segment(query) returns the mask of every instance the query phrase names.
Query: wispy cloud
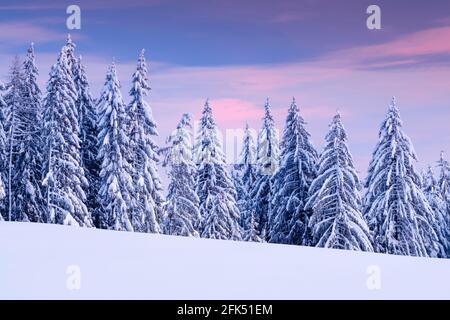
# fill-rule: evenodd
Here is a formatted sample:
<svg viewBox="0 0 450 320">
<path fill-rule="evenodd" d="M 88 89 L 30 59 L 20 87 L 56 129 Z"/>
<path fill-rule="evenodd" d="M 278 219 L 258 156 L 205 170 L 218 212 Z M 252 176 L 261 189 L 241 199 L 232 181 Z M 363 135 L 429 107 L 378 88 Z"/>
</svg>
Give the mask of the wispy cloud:
<svg viewBox="0 0 450 320">
<path fill-rule="evenodd" d="M 312 15 L 309 13 L 300 13 L 297 11 L 288 11 L 284 12 L 278 13 L 273 16 L 271 20 L 274 23 L 288 23 L 301 21 L 310 16 Z"/>
<path fill-rule="evenodd" d="M 406 35 L 394 40 L 380 44 L 351 48 L 332 53 L 320 59 L 329 60 L 331 63 L 368 69 L 382 67 L 394 67 L 421 64 L 419 65 L 425 65 L 427 57 L 445 56 L 450 56 L 450 25 L 444 27 L 432 28 Z M 449 61 L 448 57 L 443 61 Z"/>
<path fill-rule="evenodd" d="M 40 25 L 27 22 L 11 21 L 5 22 L 0 22 L 0 44 L 4 45 L 7 44 L 17 44 L 25 42 L 30 42 L 32 41 L 37 42 L 44 43 L 56 40 L 60 40 L 64 39 L 64 35 L 60 33 L 49 28 L 44 27 Z"/>
<path fill-rule="evenodd" d="M 101 9 L 106 10 L 110 9 L 127 8 L 145 7 L 157 5 L 163 2 L 163 0 L 129 0 L 125 1 L 119 0 L 98 0 L 94 1 L 77 1 L 75 4 L 79 5 L 82 9 Z M 70 3 L 63 3 L 55 1 L 45 1 L 41 0 L 37 4 L 36 1 L 31 2 L 22 4 L 4 5 L 0 5 L 0 10 L 19 11 L 31 11 L 54 10 L 65 10 Z"/>
</svg>

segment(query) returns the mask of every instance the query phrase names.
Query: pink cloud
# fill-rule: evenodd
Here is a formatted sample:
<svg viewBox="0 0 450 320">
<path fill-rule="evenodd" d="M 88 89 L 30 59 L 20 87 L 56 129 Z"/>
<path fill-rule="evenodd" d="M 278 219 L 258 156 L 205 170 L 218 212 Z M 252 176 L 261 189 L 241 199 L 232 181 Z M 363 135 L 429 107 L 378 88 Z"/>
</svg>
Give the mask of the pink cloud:
<svg viewBox="0 0 450 320">
<path fill-rule="evenodd" d="M 361 54 L 369 56 L 377 56 L 381 55 L 386 56 L 414 56 L 434 54 L 450 54 L 450 26 L 445 26 L 447 27 L 435 28 L 417 32 L 394 41 L 379 45 L 372 46 L 362 49 Z"/>
<path fill-rule="evenodd" d="M 0 22 L 0 43 L 3 44 L 7 43 L 9 44 L 28 43 L 32 42 L 41 43 L 57 40 L 63 41 L 66 35 L 38 25 L 30 23 L 24 22 Z"/>
<path fill-rule="evenodd" d="M 235 124 L 246 120 L 258 118 L 262 116 L 263 109 L 259 107 L 248 101 L 238 99 L 230 98 L 226 98 L 222 99 L 215 99 L 211 101 L 214 108 L 214 114 L 222 123 L 227 124 Z"/>
<path fill-rule="evenodd" d="M 419 60 L 414 58 L 433 55 L 450 54 L 450 26 L 444 26 L 425 30 L 413 33 L 385 43 L 347 49 L 332 53 L 317 59 L 328 64 L 357 68 L 361 67 L 368 68 L 391 67 L 405 65 L 415 65 L 419 64 Z M 389 61 L 383 61 L 383 59 L 389 59 Z"/>
</svg>

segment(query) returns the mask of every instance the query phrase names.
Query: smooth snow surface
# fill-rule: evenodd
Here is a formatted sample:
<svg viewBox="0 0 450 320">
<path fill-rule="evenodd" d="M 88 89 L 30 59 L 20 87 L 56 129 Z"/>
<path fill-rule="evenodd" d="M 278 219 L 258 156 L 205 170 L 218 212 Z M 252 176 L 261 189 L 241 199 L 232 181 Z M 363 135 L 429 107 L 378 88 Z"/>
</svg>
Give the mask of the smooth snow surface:
<svg viewBox="0 0 450 320">
<path fill-rule="evenodd" d="M 239 242 L 101 230 L 44 224 L 0 222 L 0 299 L 22 298 L 29 299 L 224 299 L 382 299 L 431 299 L 450 298 L 450 260 L 411 257 L 262 243 Z M 67 282 L 72 289 L 78 268 L 80 272 L 80 290 L 68 290 Z M 381 286 L 379 290 L 369 290 L 377 286 L 376 274 L 380 272 Z"/>
</svg>

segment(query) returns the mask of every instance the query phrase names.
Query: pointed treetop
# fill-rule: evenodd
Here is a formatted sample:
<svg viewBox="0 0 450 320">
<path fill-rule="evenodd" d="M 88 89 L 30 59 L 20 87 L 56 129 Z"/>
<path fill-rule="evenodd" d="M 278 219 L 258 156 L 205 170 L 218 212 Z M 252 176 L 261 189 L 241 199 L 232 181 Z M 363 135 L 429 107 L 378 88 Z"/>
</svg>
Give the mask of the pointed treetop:
<svg viewBox="0 0 450 320">
<path fill-rule="evenodd" d="M 269 97 L 266 97 L 265 105 L 264 105 L 266 112 L 270 109 L 270 102 Z"/>
<path fill-rule="evenodd" d="M 204 107 L 202 112 L 202 116 L 201 120 L 203 124 L 203 125 L 207 125 L 209 127 L 213 127 L 215 126 L 215 122 L 213 118 L 212 111 L 212 109 L 209 103 L 209 98 L 207 98 L 205 102 Z"/>
<path fill-rule="evenodd" d="M 394 95 L 391 100 L 391 103 L 389 103 L 389 111 L 392 111 L 396 113 L 397 114 L 399 114 L 399 111 L 397 105 L 397 99 Z"/>
<path fill-rule="evenodd" d="M 333 118 L 333 123 L 341 123 L 341 114 L 339 108 L 338 110 L 337 108 L 336 113 Z"/>
<path fill-rule="evenodd" d="M 396 106 L 396 98 L 394 95 L 391 100 L 391 105 Z"/>
<path fill-rule="evenodd" d="M 440 154 L 440 161 L 443 161 L 444 159 L 444 151 L 441 151 Z"/>
<path fill-rule="evenodd" d="M 191 115 L 188 113 L 183 113 L 180 121 L 177 127 L 177 128 L 181 128 L 187 125 L 190 126 L 191 126 Z"/>
<path fill-rule="evenodd" d="M 27 51 L 27 56 L 30 60 L 30 57 L 33 61 L 34 59 L 34 43 L 32 43 L 34 42 L 30 43 L 30 45 Z"/>
<path fill-rule="evenodd" d="M 203 113 L 205 114 L 206 113 L 211 113 L 212 110 L 209 104 L 209 98 L 207 98 L 205 102 L 204 107 Z"/>
<path fill-rule="evenodd" d="M 146 50 L 142 49 L 139 55 L 137 65 L 138 72 L 140 72 L 144 71 L 145 74 L 147 72 L 147 68 L 145 56 L 145 51 Z"/>
<path fill-rule="evenodd" d="M 138 59 L 139 63 L 145 62 L 145 49 L 142 49 L 139 54 L 139 58 Z"/>
<path fill-rule="evenodd" d="M 114 79 L 112 80 L 117 81 L 117 76 L 116 65 L 114 61 L 113 61 L 108 68 L 107 73 L 107 78 Z"/>
<path fill-rule="evenodd" d="M 267 126 L 266 127 L 275 125 L 274 124 L 274 122 L 271 110 L 271 106 L 269 102 L 269 98 L 267 98 L 264 107 L 265 111 L 264 120 L 263 126 Z"/>
<path fill-rule="evenodd" d="M 63 47 L 65 47 L 67 51 L 68 49 L 73 55 L 73 51 L 74 51 L 76 46 L 72 39 L 70 34 L 68 34 L 67 39 L 66 45 Z"/>
</svg>

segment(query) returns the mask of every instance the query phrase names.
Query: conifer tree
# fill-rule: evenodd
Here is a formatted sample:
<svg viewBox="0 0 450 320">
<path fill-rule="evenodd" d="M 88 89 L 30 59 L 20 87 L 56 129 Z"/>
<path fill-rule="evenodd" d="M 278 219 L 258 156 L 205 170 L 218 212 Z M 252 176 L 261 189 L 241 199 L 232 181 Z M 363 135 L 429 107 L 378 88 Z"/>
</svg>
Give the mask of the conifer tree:
<svg viewBox="0 0 450 320">
<path fill-rule="evenodd" d="M 255 218 L 258 225 L 258 230 L 260 237 L 266 240 L 268 237 L 268 227 L 270 204 L 273 196 L 272 183 L 272 178 L 279 166 L 279 152 L 278 137 L 268 98 L 267 98 L 265 106 L 265 115 L 264 115 L 262 128 L 258 136 L 257 153 L 258 177 L 254 185 L 252 192 L 252 196 L 255 206 Z"/>
<path fill-rule="evenodd" d="M 440 157 L 440 158 L 437 163 L 438 171 L 437 186 L 441 194 L 447 205 L 448 206 L 449 206 L 450 200 L 450 165 L 448 161 L 444 158 L 444 152 L 441 152 Z"/>
<path fill-rule="evenodd" d="M 28 220 L 25 213 L 20 213 L 20 216 L 16 217 L 13 211 L 13 204 L 16 185 L 14 182 L 14 165 L 15 165 L 20 142 L 25 129 L 25 125 L 23 117 L 22 107 L 24 102 L 24 76 L 21 68 L 21 64 L 18 57 L 16 56 L 11 66 L 8 82 L 6 85 L 6 92 L 4 96 L 4 100 L 6 106 L 4 114 L 5 118 L 6 150 L 5 149 L 6 161 L 5 166 L 6 180 L 5 191 L 7 199 L 6 200 L 6 211 L 5 213 L 8 221 L 26 221 Z"/>
<path fill-rule="evenodd" d="M 393 98 L 386 117 L 381 126 L 379 133 L 379 141 L 376 146 L 372 159 L 369 165 L 368 174 L 365 185 L 367 189 L 364 202 L 364 215 L 369 226 L 374 235 L 374 248 L 376 252 L 415 256 L 436 256 L 439 251 L 436 232 L 433 230 L 434 218 L 432 210 L 423 192 L 420 188 L 420 176 L 415 169 L 414 164 L 417 158 L 410 140 L 403 131 L 399 111 Z"/>
<path fill-rule="evenodd" d="M 2 201 L 0 201 L 0 221 L 4 220 L 4 217 L 7 217 L 5 202 L 4 200 L 5 196 L 5 192 L 4 187 L 7 180 L 7 168 L 6 163 L 7 165 L 6 148 L 6 134 L 5 130 L 6 122 L 6 118 L 3 113 L 6 112 L 7 107 L 5 102 L 3 98 L 3 94 L 6 88 L 5 88 L 4 84 L 0 82 L 0 195 L 2 195 Z"/>
<path fill-rule="evenodd" d="M 91 227 L 93 223 L 86 206 L 86 196 L 84 190 L 88 184 L 81 166 L 79 132 L 79 127 L 76 109 L 77 92 L 73 79 L 72 71 L 67 60 L 67 53 L 64 46 L 56 63 L 51 69 L 50 78 L 47 84 L 47 94 L 44 101 L 43 155 L 44 159 L 43 166 L 43 184 L 46 194 L 46 207 L 45 222 Z"/>
<path fill-rule="evenodd" d="M 306 124 L 304 120 L 299 114 L 299 109 L 294 98 L 289 109 L 283 136 L 281 143 L 281 152 L 280 167 L 273 179 L 274 198 L 271 205 L 271 213 L 270 234 L 269 236 L 270 242 L 279 243 L 303 245 L 307 245 L 309 241 L 308 228 L 308 221 L 311 213 L 303 209 L 308 199 L 308 191 L 311 184 L 316 175 L 316 164 L 318 156 L 310 140 L 310 136 L 305 127 Z"/>
<path fill-rule="evenodd" d="M 134 197 L 136 206 L 132 208 L 131 222 L 135 231 L 158 233 L 161 232 L 161 225 L 164 219 L 163 205 L 164 199 L 162 195 L 162 187 L 157 167 L 159 161 L 158 154 L 158 147 L 152 137 L 158 135 L 156 123 L 153 118 L 151 109 L 145 99 L 150 89 L 147 76 L 147 67 L 143 49 L 142 49 L 138 60 L 137 69 L 132 78 L 132 87 L 130 91 L 131 101 L 127 108 L 126 116 L 127 130 L 129 138 L 129 162 L 133 170 L 132 174 L 133 184 L 135 187 Z"/>
<path fill-rule="evenodd" d="M 38 85 L 37 80 L 39 74 L 35 62 L 35 57 L 33 44 L 30 45 L 23 66 L 23 93 L 22 103 L 17 113 L 20 123 L 20 131 L 19 142 L 16 148 L 16 152 L 13 178 L 15 186 L 12 212 L 16 220 L 36 222 L 44 222 L 45 203 L 42 185 L 42 151 L 41 153 L 42 141 L 41 137 L 42 131 L 42 103 L 41 92 Z"/>
<path fill-rule="evenodd" d="M 437 255 L 440 258 L 446 258 L 450 248 L 450 233 L 448 224 L 447 213 L 447 205 L 440 191 L 436 180 L 433 172 L 431 166 L 429 166 L 424 178 L 423 185 L 423 190 L 434 214 L 435 225 L 433 226 L 439 240 L 439 251 Z"/>
<path fill-rule="evenodd" d="M 166 204 L 167 217 L 164 223 L 164 231 L 166 234 L 183 236 L 199 236 L 198 229 L 200 221 L 199 200 L 195 190 L 195 186 L 196 168 L 193 160 L 192 149 L 192 129 L 191 118 L 189 114 L 183 114 L 183 115 L 173 134 L 169 137 L 167 142 L 171 144 L 166 152 L 166 156 L 164 162 L 164 166 L 170 166 L 170 171 L 169 175 L 170 179 Z"/>
<path fill-rule="evenodd" d="M 73 76 L 75 87 L 77 91 L 76 109 L 78 117 L 81 160 L 81 164 L 88 182 L 86 190 L 87 201 L 86 203 L 93 219 L 94 225 L 99 227 L 97 194 L 99 187 L 99 176 L 100 164 L 97 158 L 98 152 L 97 112 L 95 103 L 92 97 L 84 65 L 80 56 L 77 61 L 73 63 Z"/>
<path fill-rule="evenodd" d="M 132 169 L 127 159 L 127 155 L 129 142 L 129 138 L 126 133 L 126 125 L 125 105 L 120 90 L 120 84 L 117 75 L 114 62 L 109 68 L 103 90 L 100 98 L 98 102 L 98 125 L 99 134 L 98 136 L 99 148 L 98 158 L 101 163 L 98 198 L 98 202 L 100 207 L 99 220 L 99 224 L 101 228 L 117 230 L 133 231 L 130 215 L 130 208 L 134 207 L 132 195 L 134 191 L 133 186 L 132 173 Z"/>
<path fill-rule="evenodd" d="M 224 239 L 241 240 L 242 236 L 242 232 L 239 223 L 240 217 L 240 213 L 235 201 L 236 193 L 234 186 L 227 169 L 221 143 L 218 138 L 217 127 L 213 118 L 212 111 L 208 101 L 206 101 L 202 115 L 195 148 L 195 157 L 197 164 L 197 169 L 196 192 L 199 198 L 200 204 L 200 213 L 202 221 L 200 230 L 201 236 L 205 238 Z"/>
<path fill-rule="evenodd" d="M 340 115 L 336 113 L 330 126 L 330 130 L 326 136 L 326 145 L 319 159 L 317 177 L 312 183 L 310 189 L 310 198 L 304 207 L 313 211 L 309 224 L 312 231 L 312 246 L 352 250 L 373 251 L 369 229 L 360 211 L 361 201 L 359 191 L 361 187 L 347 144 L 347 134 L 342 124 Z"/>
<path fill-rule="evenodd" d="M 237 193 L 237 204 L 241 214 L 240 223 L 244 233 L 243 236 L 243 240 L 250 241 L 261 242 L 262 240 L 259 236 L 258 224 L 255 218 L 254 205 L 253 200 L 251 196 L 252 190 L 257 178 L 256 154 L 256 150 L 253 136 L 248 124 L 247 123 L 244 132 L 242 148 L 238 162 L 234 167 L 233 176 L 235 186 Z"/>
</svg>

